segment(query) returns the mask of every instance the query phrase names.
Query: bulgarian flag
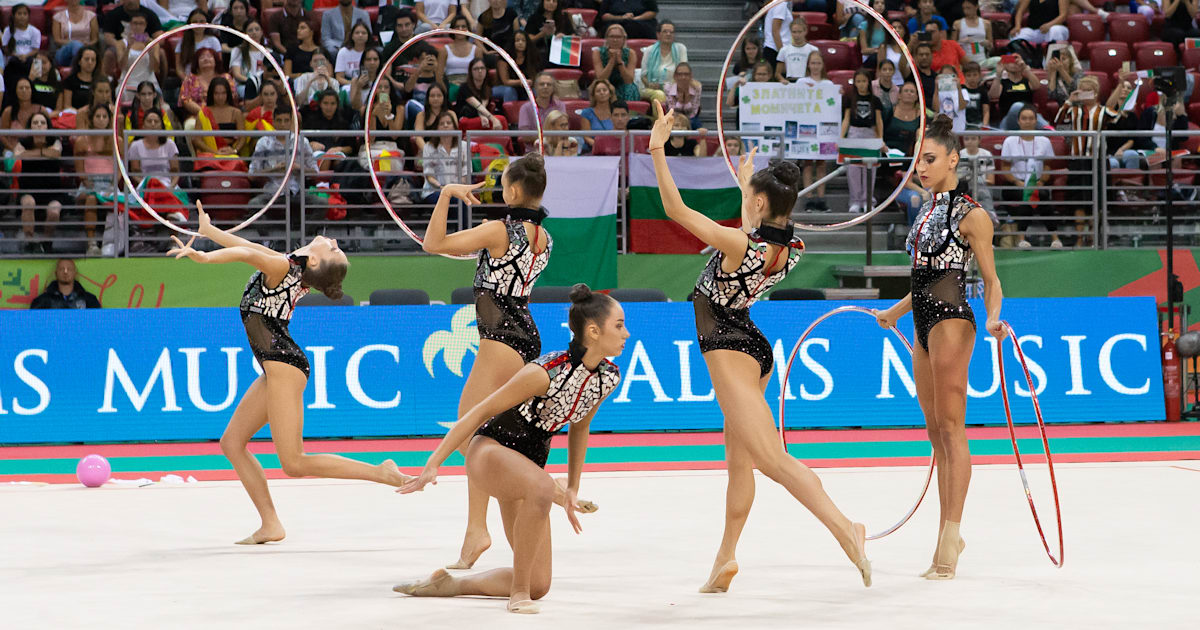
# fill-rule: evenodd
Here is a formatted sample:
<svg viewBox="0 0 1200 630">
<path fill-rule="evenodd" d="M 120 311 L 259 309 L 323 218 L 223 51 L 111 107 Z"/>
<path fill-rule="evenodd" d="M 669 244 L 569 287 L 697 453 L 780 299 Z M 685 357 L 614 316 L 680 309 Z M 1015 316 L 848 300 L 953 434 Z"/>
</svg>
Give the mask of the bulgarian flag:
<svg viewBox="0 0 1200 630">
<path fill-rule="evenodd" d="M 620 156 L 546 157 L 547 184 L 542 203 L 549 213 L 543 225 L 555 242 L 548 266 L 537 281 L 544 286 L 570 286 L 578 282 L 584 282 L 594 289 L 608 289 L 617 287 L 617 259 L 616 218 L 620 164 Z"/>
<path fill-rule="evenodd" d="M 842 164 L 848 162 L 861 164 L 863 159 L 877 159 L 882 157 L 883 141 L 879 138 L 840 138 L 838 145 L 838 152 L 837 163 Z"/>
<path fill-rule="evenodd" d="M 1028 202 L 1030 206 L 1036 208 L 1040 199 L 1038 189 L 1038 181 L 1039 177 L 1037 173 L 1030 173 L 1027 179 L 1023 192 L 1023 201 Z"/>
<path fill-rule="evenodd" d="M 1200 38 L 1186 38 L 1183 43 L 1183 49 L 1193 49 L 1200 48 Z"/>
<path fill-rule="evenodd" d="M 557 35 L 552 38 L 549 55 L 550 62 L 562 66 L 573 66 L 578 67 L 580 64 L 582 49 L 582 38 L 575 36 L 559 36 Z"/>
<path fill-rule="evenodd" d="M 637 253 L 693 254 L 700 252 L 706 245 L 666 216 L 659 193 L 651 155 L 634 153 L 629 157 L 629 184 L 630 250 Z M 740 225 L 741 207 L 741 193 L 723 158 L 667 157 L 667 161 L 673 178 L 686 205 L 723 225 L 736 227 Z M 759 155 L 755 160 L 757 168 L 765 167 L 770 157 Z"/>
</svg>

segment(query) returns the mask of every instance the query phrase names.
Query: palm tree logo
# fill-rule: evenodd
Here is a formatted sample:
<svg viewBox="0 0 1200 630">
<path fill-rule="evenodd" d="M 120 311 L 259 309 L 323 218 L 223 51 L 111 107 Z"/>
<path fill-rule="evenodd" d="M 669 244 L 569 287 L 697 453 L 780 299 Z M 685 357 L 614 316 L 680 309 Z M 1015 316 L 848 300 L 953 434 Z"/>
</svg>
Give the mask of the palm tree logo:
<svg viewBox="0 0 1200 630">
<path fill-rule="evenodd" d="M 462 377 L 462 363 L 468 351 L 477 354 L 480 340 L 477 328 L 473 325 L 476 318 L 474 305 L 469 305 L 461 308 L 452 316 L 450 330 L 439 330 L 432 333 L 426 340 L 423 347 L 423 356 L 424 364 L 430 376 L 434 377 L 433 364 L 440 351 L 447 368 L 458 377 Z"/>
</svg>

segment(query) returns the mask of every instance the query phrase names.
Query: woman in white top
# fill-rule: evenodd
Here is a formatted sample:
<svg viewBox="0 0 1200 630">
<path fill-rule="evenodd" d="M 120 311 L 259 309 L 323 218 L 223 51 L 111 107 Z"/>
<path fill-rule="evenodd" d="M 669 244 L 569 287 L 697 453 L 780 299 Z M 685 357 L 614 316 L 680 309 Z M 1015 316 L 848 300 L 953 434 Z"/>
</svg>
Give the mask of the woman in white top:
<svg viewBox="0 0 1200 630">
<path fill-rule="evenodd" d="M 903 20 L 893 20 L 889 23 L 900 37 L 899 41 L 889 37 L 881 47 L 883 58 L 891 61 L 896 70 L 893 74 L 893 83 L 896 88 L 902 87 L 906 79 L 913 76 L 907 60 L 900 47 L 900 41 L 907 41 L 908 37 L 907 28 Z"/>
<path fill-rule="evenodd" d="M 448 184 L 464 183 L 460 168 L 461 149 L 458 134 L 431 137 L 421 150 L 422 170 L 426 180 L 421 192 L 423 204 L 435 204 L 440 196 L 442 187 Z M 439 115 L 435 126 L 438 131 L 455 131 L 459 128 L 454 114 L 447 109 Z"/>
<path fill-rule="evenodd" d="M 957 40 L 967 53 L 966 58 L 982 65 L 985 63 L 991 51 L 993 40 L 991 22 L 980 17 L 978 0 L 963 0 L 962 5 L 964 17 L 956 21 L 953 26 L 952 39 Z M 983 50 L 976 52 L 972 50 L 971 44 L 982 44 Z"/>
<path fill-rule="evenodd" d="M 414 10 L 418 23 L 415 30 L 417 34 L 438 28 L 444 28 L 449 25 L 451 20 L 457 13 L 457 0 L 416 0 Z"/>
<path fill-rule="evenodd" d="M 184 32 L 181 40 L 175 46 L 175 68 L 177 76 L 182 77 L 194 72 L 194 60 L 197 52 L 204 48 L 212 49 L 217 53 L 219 59 L 222 52 L 220 40 L 211 32 L 206 29 L 195 29 Z M 200 9 L 194 9 L 188 17 L 188 24 L 207 23 L 208 19 L 206 14 Z"/>
<path fill-rule="evenodd" d="M 243 100 L 252 100 L 257 97 L 261 88 L 265 62 L 264 55 L 246 41 L 242 40 L 241 44 L 232 49 L 230 60 L 230 74 L 235 79 L 237 92 Z M 262 25 L 256 20 L 250 20 L 245 26 L 245 33 L 250 39 L 266 46 Z"/>
<path fill-rule="evenodd" d="M 176 190 L 179 180 L 178 146 L 169 137 L 148 135 L 131 143 L 126 156 L 131 177 L 135 181 L 142 195 L 146 195 L 145 179 L 154 179 L 171 191 Z M 162 112 L 152 109 L 144 114 L 142 128 L 149 130 L 163 130 Z M 185 221 L 186 217 L 182 213 L 174 212 L 167 215 L 168 220 L 179 222 Z"/>
<path fill-rule="evenodd" d="M 30 24 L 30 10 L 28 6 L 20 4 L 13 9 L 11 25 L 5 28 L 0 39 L 5 54 L 9 59 L 10 64 L 15 59 L 20 61 L 23 66 L 27 64 L 32 56 L 41 46 L 42 36 L 40 30 Z"/>
<path fill-rule="evenodd" d="M 150 82 L 160 94 L 161 88 L 157 80 L 156 74 L 162 66 L 166 64 L 165 55 L 159 46 L 144 54 L 150 36 L 146 33 L 147 21 L 145 15 L 135 14 L 124 32 L 124 37 L 119 46 L 118 62 L 123 72 L 127 72 L 130 76 L 126 83 L 126 93 L 119 95 L 122 106 L 132 102 L 137 86 L 144 82 Z"/>
<path fill-rule="evenodd" d="M 94 11 L 86 9 L 80 4 L 80 0 L 67 0 L 66 9 L 53 13 L 52 30 L 52 40 L 57 49 L 55 53 L 56 66 L 63 67 L 71 65 L 79 50 L 88 45 L 96 45 L 99 40 L 98 22 Z"/>
<path fill-rule="evenodd" d="M 471 63 L 474 59 L 483 57 L 483 51 L 480 45 L 466 36 L 455 34 L 450 44 L 443 47 L 439 52 L 439 64 L 448 84 L 461 85 L 466 81 Z M 464 15 L 459 15 L 452 19 L 452 26 L 453 30 L 470 32 L 469 23 Z"/>
<path fill-rule="evenodd" d="M 1010 135 L 1002 143 L 1001 157 L 1009 164 L 1008 172 L 1002 172 L 1001 179 L 1007 185 L 1013 187 L 1003 190 L 1002 197 L 1009 202 L 1024 202 L 1028 205 L 1009 205 L 1009 212 L 1015 216 L 1030 216 L 1040 213 L 1032 206 L 1032 196 L 1050 181 L 1050 175 L 1046 166 L 1046 160 L 1054 156 L 1053 146 L 1047 137 L 1039 135 Z M 1018 115 L 1018 123 L 1021 131 L 1031 132 L 1037 129 L 1037 111 L 1032 105 L 1025 105 Z M 1057 223 L 1049 221 L 1046 228 L 1052 233 L 1051 247 L 1059 248 L 1063 247 L 1057 233 Z M 1024 234 L 1031 221 L 1027 219 L 1017 221 L 1018 230 Z M 1023 236 L 1018 245 L 1023 248 L 1031 248 L 1031 243 Z M 1048 203 L 1043 203 L 1040 212 L 1046 214 Z"/>
<path fill-rule="evenodd" d="M 337 53 L 335 65 L 335 76 L 339 83 L 344 89 L 348 89 L 353 79 L 357 78 L 360 72 L 360 66 L 362 57 L 367 48 L 371 35 L 369 27 L 361 22 L 357 22 L 351 29 L 344 44 Z"/>
</svg>

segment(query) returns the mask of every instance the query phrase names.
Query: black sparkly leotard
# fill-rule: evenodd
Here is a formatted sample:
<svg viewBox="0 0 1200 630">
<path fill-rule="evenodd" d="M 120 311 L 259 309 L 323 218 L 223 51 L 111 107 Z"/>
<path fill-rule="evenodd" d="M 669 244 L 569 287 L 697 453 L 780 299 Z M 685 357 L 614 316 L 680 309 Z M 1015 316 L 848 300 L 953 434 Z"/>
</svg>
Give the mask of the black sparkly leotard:
<svg viewBox="0 0 1200 630">
<path fill-rule="evenodd" d="M 564 426 L 587 417 L 616 387 L 620 380 L 619 369 L 607 359 L 602 361 L 595 370 L 589 370 L 581 363 L 581 358 L 564 351 L 545 354 L 532 361 L 545 369 L 550 379 L 550 384 L 546 394 L 534 397 L 494 417 L 481 426 L 476 435 L 488 437 L 524 455 L 544 469 L 549 454 L 552 436 Z"/>
<path fill-rule="evenodd" d="M 788 230 L 757 230 L 749 237 L 746 251 L 738 269 L 732 273 L 722 271 L 724 255 L 720 250 L 713 254 L 697 281 L 693 295 L 695 318 L 701 353 L 718 349 L 735 350 L 749 355 L 758 361 L 763 376 L 769 374 L 773 366 L 773 353 L 770 343 L 750 318 L 749 309 L 757 299 L 787 275 L 798 262 L 804 247 L 803 242 Z M 771 260 L 767 260 L 768 244 L 761 233 L 785 233 L 787 235 L 771 241 L 784 247 Z M 770 275 L 764 275 L 764 271 L 774 266 L 780 255 L 787 255 L 786 265 Z"/>
<path fill-rule="evenodd" d="M 973 313 L 966 300 L 966 268 L 972 254 L 970 246 L 960 230 L 960 224 L 970 211 L 981 206 L 966 193 L 967 185 L 964 181 L 954 191 L 939 193 L 925 203 L 908 236 L 906 248 L 912 257 L 913 265 L 911 282 L 912 308 L 916 336 L 921 346 L 927 350 L 929 333 L 937 323 L 949 319 L 965 319 L 975 325 Z"/>
<path fill-rule="evenodd" d="M 260 365 L 267 361 L 277 361 L 291 365 L 301 370 L 307 379 L 309 372 L 309 364 L 305 353 L 290 336 L 288 326 L 298 300 L 309 291 L 300 282 L 304 268 L 297 260 L 291 260 L 291 267 L 282 281 L 274 288 L 265 287 L 266 277 L 261 271 L 256 271 L 250 278 L 244 290 L 240 305 L 240 312 L 252 352 Z"/>
<path fill-rule="evenodd" d="M 480 338 L 501 342 L 517 351 L 526 363 L 535 359 L 541 351 L 541 342 L 539 333 L 528 308 L 528 297 L 537 278 L 547 265 L 553 243 L 548 234 L 544 250 L 540 253 L 533 253 L 539 243 L 531 243 L 523 222 L 527 220 L 539 225 L 546 211 L 520 213 L 516 212 L 523 209 L 514 208 L 504 220 L 509 240 L 508 249 L 502 257 L 493 259 L 486 249 L 480 251 L 474 283 L 477 326 Z"/>
</svg>

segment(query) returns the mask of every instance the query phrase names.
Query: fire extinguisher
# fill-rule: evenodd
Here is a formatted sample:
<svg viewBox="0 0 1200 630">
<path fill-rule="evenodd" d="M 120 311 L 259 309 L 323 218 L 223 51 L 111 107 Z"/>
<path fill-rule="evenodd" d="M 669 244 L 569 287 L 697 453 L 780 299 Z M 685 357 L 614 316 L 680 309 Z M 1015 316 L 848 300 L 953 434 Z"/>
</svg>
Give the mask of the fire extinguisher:
<svg viewBox="0 0 1200 630">
<path fill-rule="evenodd" d="M 1166 409 L 1166 421 L 1179 421 L 1181 414 L 1181 401 L 1180 397 L 1182 368 L 1181 360 L 1175 344 L 1175 336 L 1172 329 L 1163 334 L 1164 342 L 1161 349 L 1162 355 L 1164 392 Z"/>
</svg>

